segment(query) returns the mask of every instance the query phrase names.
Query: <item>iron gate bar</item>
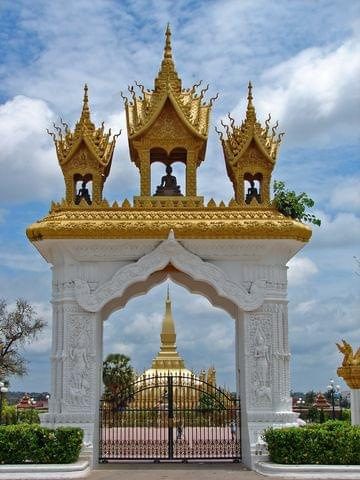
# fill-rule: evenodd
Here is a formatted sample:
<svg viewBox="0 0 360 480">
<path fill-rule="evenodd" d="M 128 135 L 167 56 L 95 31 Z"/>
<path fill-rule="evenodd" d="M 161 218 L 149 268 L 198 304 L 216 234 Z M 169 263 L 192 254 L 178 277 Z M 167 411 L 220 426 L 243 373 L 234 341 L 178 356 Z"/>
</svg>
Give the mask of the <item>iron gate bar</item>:
<svg viewBox="0 0 360 480">
<path fill-rule="evenodd" d="M 240 426 L 240 401 L 217 387 L 193 376 L 167 375 L 156 375 L 145 379 L 140 379 L 130 385 L 116 397 L 103 397 L 100 404 L 99 461 L 149 460 L 158 461 L 162 460 L 213 459 L 232 459 L 237 462 L 241 457 Z"/>
</svg>

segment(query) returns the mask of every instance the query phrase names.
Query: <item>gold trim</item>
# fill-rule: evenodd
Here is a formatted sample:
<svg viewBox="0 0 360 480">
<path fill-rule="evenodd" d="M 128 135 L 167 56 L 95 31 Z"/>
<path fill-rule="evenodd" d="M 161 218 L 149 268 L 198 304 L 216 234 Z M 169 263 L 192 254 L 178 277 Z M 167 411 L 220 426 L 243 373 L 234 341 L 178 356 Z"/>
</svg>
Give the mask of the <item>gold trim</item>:
<svg viewBox="0 0 360 480">
<path fill-rule="evenodd" d="M 213 206 L 189 209 L 156 208 L 138 209 L 127 205 L 122 208 L 117 207 L 97 209 L 76 208 L 51 212 L 46 218 L 28 226 L 27 233 L 29 240 L 34 241 L 45 239 L 85 239 L 146 238 L 165 239 L 173 228 L 176 237 L 182 239 L 198 238 L 203 239 L 292 239 L 304 242 L 309 241 L 312 233 L 309 227 L 281 214 L 271 207 L 266 209 L 254 208 L 243 209 L 236 207 Z"/>
</svg>

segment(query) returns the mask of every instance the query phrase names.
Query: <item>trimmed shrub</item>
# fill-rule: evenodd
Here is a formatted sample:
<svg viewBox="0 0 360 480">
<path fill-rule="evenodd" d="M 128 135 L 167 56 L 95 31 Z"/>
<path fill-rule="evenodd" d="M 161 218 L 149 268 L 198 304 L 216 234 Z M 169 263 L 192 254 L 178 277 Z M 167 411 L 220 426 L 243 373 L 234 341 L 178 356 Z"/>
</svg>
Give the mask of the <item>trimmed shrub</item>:
<svg viewBox="0 0 360 480">
<path fill-rule="evenodd" d="M 360 463 L 360 426 L 352 426 L 346 422 L 336 421 L 328 421 L 322 424 L 313 424 L 300 428 L 294 427 L 279 429 L 270 428 L 264 432 L 264 438 L 267 443 L 271 461 L 283 464 L 290 464 L 359 465 Z"/>
<path fill-rule="evenodd" d="M 14 464 L 33 463 L 37 464 L 54 463 L 72 463 L 77 461 L 82 445 L 83 433 L 82 429 L 73 427 L 62 427 L 55 429 L 50 429 L 42 427 L 36 424 L 19 424 L 17 425 L 0 426 L 0 464 Z"/>
</svg>

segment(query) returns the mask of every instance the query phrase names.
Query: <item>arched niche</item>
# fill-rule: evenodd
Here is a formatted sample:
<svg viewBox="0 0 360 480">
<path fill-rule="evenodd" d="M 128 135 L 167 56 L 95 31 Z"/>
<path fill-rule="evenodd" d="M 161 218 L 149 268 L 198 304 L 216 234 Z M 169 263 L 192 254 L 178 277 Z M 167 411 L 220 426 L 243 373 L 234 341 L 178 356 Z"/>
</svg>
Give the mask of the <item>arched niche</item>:
<svg viewBox="0 0 360 480">
<path fill-rule="evenodd" d="M 235 320 L 238 316 L 238 307 L 235 303 L 219 294 L 212 285 L 203 281 L 196 280 L 189 275 L 175 268 L 172 264 L 169 264 L 161 270 L 153 272 L 147 279 L 140 281 L 129 286 L 125 289 L 121 296 L 112 299 L 101 309 L 101 316 L 104 321 L 114 312 L 125 307 L 128 302 L 133 298 L 139 296 L 144 295 L 154 287 L 170 279 L 175 283 L 183 287 L 192 294 L 198 294 L 203 296 L 215 307 L 220 308 L 226 312 Z"/>
<path fill-rule="evenodd" d="M 262 200 L 263 192 L 263 174 L 259 172 L 253 174 L 247 171 L 244 175 L 244 199 L 246 204 L 250 204 L 254 198 L 256 202 L 260 204 L 264 201 Z"/>
</svg>

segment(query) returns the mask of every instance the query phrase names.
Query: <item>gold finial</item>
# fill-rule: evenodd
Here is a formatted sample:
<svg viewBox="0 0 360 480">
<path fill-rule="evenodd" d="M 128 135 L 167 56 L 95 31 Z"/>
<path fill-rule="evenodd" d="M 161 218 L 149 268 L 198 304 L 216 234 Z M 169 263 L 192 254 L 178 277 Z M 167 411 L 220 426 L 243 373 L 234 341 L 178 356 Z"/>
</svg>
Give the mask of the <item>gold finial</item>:
<svg viewBox="0 0 360 480">
<path fill-rule="evenodd" d="M 169 302 L 170 300 L 169 289 L 169 285 L 167 285 L 167 296 L 166 301 Z"/>
<path fill-rule="evenodd" d="M 252 94 L 252 89 L 253 87 L 251 81 L 249 81 L 248 86 L 248 98 L 247 96 L 248 101 L 248 105 L 252 104 L 253 97 Z"/>
<path fill-rule="evenodd" d="M 248 98 L 247 113 L 247 118 L 252 119 L 255 121 L 256 119 L 256 115 L 254 106 L 252 102 L 253 99 L 252 90 L 253 87 L 251 81 L 249 81 L 248 88 L 248 93 L 247 100 Z"/>
<path fill-rule="evenodd" d="M 164 50 L 164 59 L 171 59 L 172 61 L 172 55 L 171 38 L 171 34 L 170 25 L 169 23 L 167 24 L 166 33 L 165 31 L 166 38 Z"/>
<path fill-rule="evenodd" d="M 90 120 L 90 112 L 88 96 L 88 86 L 85 82 L 84 89 L 83 106 L 80 121 L 80 123 L 82 123 L 86 120 Z"/>
</svg>

